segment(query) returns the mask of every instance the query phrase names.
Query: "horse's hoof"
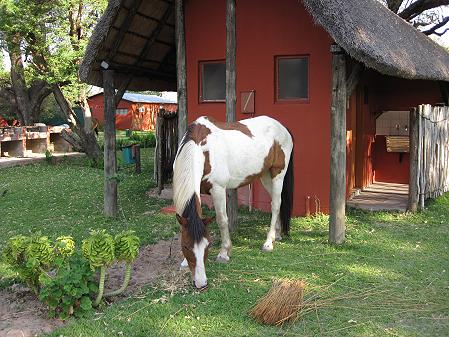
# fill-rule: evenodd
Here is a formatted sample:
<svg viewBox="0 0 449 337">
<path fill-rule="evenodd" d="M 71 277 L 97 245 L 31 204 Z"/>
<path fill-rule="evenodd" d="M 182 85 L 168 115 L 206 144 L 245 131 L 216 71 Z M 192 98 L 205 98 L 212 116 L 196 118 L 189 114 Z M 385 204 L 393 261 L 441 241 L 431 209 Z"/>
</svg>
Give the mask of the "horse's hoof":
<svg viewBox="0 0 449 337">
<path fill-rule="evenodd" d="M 265 243 L 262 247 L 262 251 L 267 252 L 269 252 L 273 250 L 274 248 L 272 243 L 270 244 Z"/>
<path fill-rule="evenodd" d="M 282 240 L 282 236 L 278 235 L 275 237 L 275 241 L 281 241 Z"/>
<path fill-rule="evenodd" d="M 220 263 L 228 263 L 230 259 L 229 256 L 225 255 L 219 254 L 216 259 L 217 262 Z"/>
<path fill-rule="evenodd" d="M 180 270 L 184 270 L 184 269 L 188 268 L 188 263 L 186 259 L 185 259 L 181 262 L 180 266 Z"/>
</svg>

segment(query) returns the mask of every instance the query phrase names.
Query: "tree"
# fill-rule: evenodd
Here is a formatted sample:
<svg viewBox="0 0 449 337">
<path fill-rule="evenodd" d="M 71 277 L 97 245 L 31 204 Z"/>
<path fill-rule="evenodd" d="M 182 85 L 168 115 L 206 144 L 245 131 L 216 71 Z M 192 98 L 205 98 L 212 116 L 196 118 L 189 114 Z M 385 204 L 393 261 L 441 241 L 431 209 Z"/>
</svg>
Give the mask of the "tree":
<svg viewBox="0 0 449 337">
<path fill-rule="evenodd" d="M 52 93 L 71 127 L 70 131 L 63 132 L 63 136 L 76 150 L 84 152 L 91 158 L 97 159 L 101 153 L 91 126 L 90 113 L 87 103 L 87 86 L 81 83 L 78 78 L 78 69 L 90 34 L 100 14 L 107 4 L 107 0 L 3 0 L 0 6 L 0 41 L 3 47 L 8 53 L 11 61 L 10 88 L 4 88 L 3 93 L 8 92 L 14 96 L 21 120 L 24 124 L 29 124 L 38 120 L 42 101 L 48 94 Z M 85 119 L 79 119 L 72 106 L 81 106 L 85 114 Z"/>
<path fill-rule="evenodd" d="M 444 11 L 443 8 L 449 5 L 449 0 L 382 0 L 388 7 L 391 10 L 407 21 L 413 24 L 413 26 L 421 30 L 425 35 L 434 35 L 443 36 L 449 29 L 449 28 L 445 28 L 447 23 L 449 22 L 449 11 Z M 444 29 L 441 32 L 440 29 Z"/>
</svg>

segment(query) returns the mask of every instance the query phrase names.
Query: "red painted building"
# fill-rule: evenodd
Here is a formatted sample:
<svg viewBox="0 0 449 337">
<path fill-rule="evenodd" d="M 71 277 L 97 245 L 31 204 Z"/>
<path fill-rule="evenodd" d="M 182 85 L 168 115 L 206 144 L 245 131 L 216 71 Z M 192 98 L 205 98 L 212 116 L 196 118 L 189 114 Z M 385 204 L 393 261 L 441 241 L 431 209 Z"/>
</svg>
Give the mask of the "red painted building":
<svg viewBox="0 0 449 337">
<path fill-rule="evenodd" d="M 125 93 L 122 99 L 119 103 L 116 109 L 116 128 L 119 130 L 126 130 L 126 129 L 142 131 L 151 131 L 155 129 L 157 112 L 162 108 L 168 111 L 176 111 L 177 107 L 176 100 L 169 99 L 154 95 L 148 95 L 133 93 Z M 96 118 L 101 125 L 104 120 L 104 97 L 103 93 L 100 93 L 89 97 L 88 102 L 93 117 Z"/>
<path fill-rule="evenodd" d="M 280 121 L 290 130 L 294 138 L 295 178 L 294 215 L 305 215 L 308 202 L 311 211 L 329 212 L 332 84 L 333 72 L 331 47 L 336 43 L 346 55 L 347 77 L 360 68 L 353 90 L 349 93 L 346 123 L 346 163 L 347 197 L 354 190 L 368 186 L 375 180 L 391 182 L 408 182 L 408 160 L 407 152 L 387 152 L 386 140 L 397 133 L 407 138 L 406 123 L 389 118 L 388 122 L 398 128 L 378 133 L 376 121 L 388 112 L 406 112 L 420 104 L 447 103 L 447 83 L 449 79 L 449 54 L 425 36 L 375 0 L 236 0 L 236 64 L 237 120 L 262 115 L 268 115 Z M 117 88 L 127 82 L 130 72 L 133 77 L 132 90 L 174 90 L 177 84 L 175 32 L 175 10 L 172 3 L 160 0 L 147 0 L 140 5 L 135 16 L 120 2 L 110 3 L 91 40 L 81 70 L 81 77 L 91 84 L 102 85 L 101 63 L 105 60 L 115 72 L 114 80 Z M 184 0 L 184 4 L 187 98 L 187 117 L 189 122 L 203 115 L 211 116 L 218 120 L 225 121 L 226 0 Z M 250 192 L 247 187 L 240 189 L 239 200 L 265 210 L 270 208 L 270 199 L 260 184 L 256 184 Z M 132 24 L 123 25 L 130 19 Z"/>
</svg>

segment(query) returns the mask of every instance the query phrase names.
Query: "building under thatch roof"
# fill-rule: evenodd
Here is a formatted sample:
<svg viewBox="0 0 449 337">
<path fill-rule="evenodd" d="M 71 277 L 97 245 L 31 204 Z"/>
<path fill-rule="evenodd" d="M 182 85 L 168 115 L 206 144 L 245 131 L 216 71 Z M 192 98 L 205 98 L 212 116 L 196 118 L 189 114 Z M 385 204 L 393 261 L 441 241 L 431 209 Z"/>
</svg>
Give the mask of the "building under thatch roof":
<svg viewBox="0 0 449 337">
<path fill-rule="evenodd" d="M 112 0 L 97 25 L 89 43 L 80 71 L 81 80 L 102 87 L 102 77 L 100 69 L 101 62 L 105 61 L 116 71 L 115 86 L 119 87 L 130 81 L 130 74 L 133 78 L 128 88 L 132 90 L 176 90 L 176 55 L 174 33 L 174 6 L 172 1 L 164 0 Z M 302 0 L 304 4 L 316 22 L 324 28 L 334 40 L 338 44 L 354 59 L 383 74 L 410 79 L 423 79 L 449 81 L 449 54 L 440 46 L 406 22 L 376 0 Z"/>
</svg>

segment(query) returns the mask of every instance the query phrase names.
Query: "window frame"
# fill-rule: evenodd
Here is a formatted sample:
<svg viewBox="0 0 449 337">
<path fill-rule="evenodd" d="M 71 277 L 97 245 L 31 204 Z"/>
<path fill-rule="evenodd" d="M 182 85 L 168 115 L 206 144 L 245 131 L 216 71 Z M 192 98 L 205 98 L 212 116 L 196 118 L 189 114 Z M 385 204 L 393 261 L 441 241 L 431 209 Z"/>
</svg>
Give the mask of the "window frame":
<svg viewBox="0 0 449 337">
<path fill-rule="evenodd" d="M 115 115 L 120 116 L 125 116 L 129 114 L 129 109 L 127 108 L 116 108 Z M 126 110 L 126 113 L 119 113 L 119 111 L 123 111 Z"/>
<path fill-rule="evenodd" d="M 224 99 L 214 100 L 205 100 L 203 97 L 203 65 L 206 64 L 217 63 L 215 64 L 221 63 L 225 65 L 226 67 L 226 60 L 224 59 L 219 59 L 215 60 L 207 60 L 199 61 L 198 64 L 198 99 L 199 103 L 225 103 L 226 101 L 226 80 L 225 83 L 225 97 Z"/>
<path fill-rule="evenodd" d="M 310 103 L 310 54 L 297 54 L 293 55 L 277 55 L 274 57 L 275 69 L 274 80 L 275 84 L 274 99 L 275 103 L 298 103 L 305 104 Z M 283 59 L 307 59 L 307 77 L 306 81 L 307 85 L 307 98 L 279 98 L 279 91 L 280 88 L 279 83 L 279 60 Z"/>
</svg>

